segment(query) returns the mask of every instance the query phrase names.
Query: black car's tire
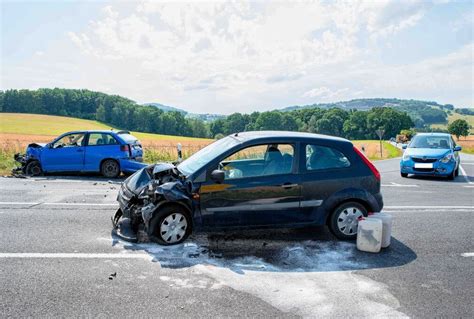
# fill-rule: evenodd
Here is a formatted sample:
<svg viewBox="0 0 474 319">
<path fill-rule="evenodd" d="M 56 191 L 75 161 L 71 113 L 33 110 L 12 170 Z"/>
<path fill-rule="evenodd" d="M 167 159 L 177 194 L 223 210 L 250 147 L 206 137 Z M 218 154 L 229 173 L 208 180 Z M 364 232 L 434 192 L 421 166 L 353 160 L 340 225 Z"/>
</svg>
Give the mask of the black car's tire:
<svg viewBox="0 0 474 319">
<path fill-rule="evenodd" d="M 157 212 L 155 214 L 150 221 L 148 231 L 149 239 L 162 245 L 173 245 L 181 243 L 188 238 L 192 231 L 192 226 L 190 214 L 186 209 L 178 205 L 170 205 L 164 207 Z"/>
<path fill-rule="evenodd" d="M 115 160 L 111 159 L 109 159 L 102 162 L 100 169 L 101 174 L 105 177 L 110 178 L 115 178 L 119 176 L 121 172 L 119 163 Z"/>
<path fill-rule="evenodd" d="M 28 163 L 25 168 L 25 174 L 29 176 L 37 176 L 42 174 L 42 170 L 41 166 L 39 162 L 35 160 Z"/>
<path fill-rule="evenodd" d="M 408 177 L 408 173 L 400 173 L 401 177 L 405 178 Z"/>
<path fill-rule="evenodd" d="M 328 225 L 330 230 L 338 239 L 345 240 L 355 240 L 357 236 L 357 232 L 358 218 L 363 216 L 367 216 L 367 211 L 364 206 L 357 202 L 346 202 L 337 207 L 331 215 L 329 221 Z"/>
</svg>

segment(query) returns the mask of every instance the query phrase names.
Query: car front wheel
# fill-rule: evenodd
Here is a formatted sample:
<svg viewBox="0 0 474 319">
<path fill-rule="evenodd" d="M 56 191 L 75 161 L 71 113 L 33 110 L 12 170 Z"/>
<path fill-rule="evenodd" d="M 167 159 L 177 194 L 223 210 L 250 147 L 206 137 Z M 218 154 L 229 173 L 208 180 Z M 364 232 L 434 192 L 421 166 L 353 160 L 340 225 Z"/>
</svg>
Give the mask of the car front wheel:
<svg viewBox="0 0 474 319">
<path fill-rule="evenodd" d="M 447 180 L 454 180 L 457 175 L 456 174 L 456 169 L 453 169 L 452 173 L 450 175 L 449 174 L 447 178 L 449 179 Z"/>
<path fill-rule="evenodd" d="M 120 174 L 120 167 L 117 161 L 109 159 L 104 161 L 101 166 L 101 173 L 104 177 L 111 178 L 115 178 L 119 176 Z"/>
<path fill-rule="evenodd" d="M 401 175 L 401 177 L 405 178 L 409 175 L 406 173 L 400 173 Z"/>
<path fill-rule="evenodd" d="M 188 212 L 184 208 L 177 205 L 165 207 L 159 210 L 151 220 L 148 231 L 150 239 L 162 245 L 171 245 L 178 244 L 187 239 L 191 232 L 191 220 Z"/>
<path fill-rule="evenodd" d="M 32 162 L 28 163 L 25 169 L 25 174 L 29 176 L 36 176 L 42 174 L 42 171 L 40 163 L 37 161 L 30 161 Z"/>
<path fill-rule="evenodd" d="M 338 238 L 344 240 L 352 240 L 356 239 L 357 233 L 358 222 L 360 217 L 367 216 L 367 211 L 365 207 L 359 203 L 355 202 L 346 202 L 335 209 L 330 218 L 329 223 L 329 227 L 332 233 Z"/>
</svg>

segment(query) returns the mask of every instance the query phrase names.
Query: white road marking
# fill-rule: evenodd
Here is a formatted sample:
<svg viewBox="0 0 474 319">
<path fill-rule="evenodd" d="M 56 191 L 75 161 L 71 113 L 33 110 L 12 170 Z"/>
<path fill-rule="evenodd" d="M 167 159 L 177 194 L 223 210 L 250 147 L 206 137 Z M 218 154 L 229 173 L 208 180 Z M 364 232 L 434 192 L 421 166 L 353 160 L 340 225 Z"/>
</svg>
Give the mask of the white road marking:
<svg viewBox="0 0 474 319">
<path fill-rule="evenodd" d="M 419 187 L 419 185 L 409 184 L 400 184 L 392 182 L 390 183 L 392 184 L 383 184 L 380 186 L 385 187 Z"/>
<path fill-rule="evenodd" d="M 468 184 L 474 185 L 474 182 L 471 182 L 468 177 L 465 171 L 461 165 L 459 165 L 459 170 L 460 170 L 462 177 L 463 175 L 465 179 Z"/>
<path fill-rule="evenodd" d="M 107 253 L 0 253 L 0 258 L 29 258 L 52 259 L 144 259 L 148 260 L 152 258 L 149 254 L 129 254 Z"/>
<path fill-rule="evenodd" d="M 0 202 L 0 205 L 35 205 L 56 206 L 100 206 L 113 207 L 117 207 L 118 205 L 119 204 L 113 203 L 70 203 L 58 202 L 54 203 L 30 202 Z"/>
<path fill-rule="evenodd" d="M 463 165 L 474 165 L 474 163 L 464 162 L 463 161 Z"/>
<path fill-rule="evenodd" d="M 384 206 L 383 210 L 381 210 L 385 212 L 400 211 L 421 210 L 440 211 L 455 211 L 459 212 L 461 211 L 474 212 L 474 206 Z"/>
<path fill-rule="evenodd" d="M 474 253 L 472 252 L 470 253 L 462 253 L 461 256 L 466 257 L 474 257 Z"/>
</svg>

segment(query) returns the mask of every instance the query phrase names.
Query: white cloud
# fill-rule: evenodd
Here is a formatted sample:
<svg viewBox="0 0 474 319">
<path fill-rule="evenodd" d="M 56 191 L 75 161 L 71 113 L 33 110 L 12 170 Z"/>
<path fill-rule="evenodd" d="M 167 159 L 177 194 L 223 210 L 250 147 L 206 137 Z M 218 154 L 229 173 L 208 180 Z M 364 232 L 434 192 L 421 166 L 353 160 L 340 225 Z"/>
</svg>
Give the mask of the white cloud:
<svg viewBox="0 0 474 319">
<path fill-rule="evenodd" d="M 380 1 L 262 2 L 248 1 L 182 2 L 141 1 L 137 4 L 114 2 L 101 10 L 101 16 L 77 31 L 65 32 L 68 43 L 73 45 L 70 54 L 54 55 L 47 51 L 45 57 L 77 66 L 78 71 L 72 75 L 67 69 L 60 75 L 68 78 L 63 85 L 100 90 L 106 88 L 111 92 L 129 97 L 140 102 L 159 102 L 171 105 L 179 105 L 195 112 L 216 112 L 253 111 L 303 103 L 338 100 L 374 95 L 417 97 L 425 93 L 428 99 L 433 90 L 442 99 L 455 95 L 444 88 L 459 92 L 472 83 L 472 64 L 461 66 L 469 49 L 447 56 L 407 65 L 385 65 L 380 60 L 380 48 L 390 42 L 392 36 L 403 30 L 416 27 L 434 4 L 425 1 L 395 0 Z M 62 86 L 58 81 L 53 86 Z"/>
</svg>

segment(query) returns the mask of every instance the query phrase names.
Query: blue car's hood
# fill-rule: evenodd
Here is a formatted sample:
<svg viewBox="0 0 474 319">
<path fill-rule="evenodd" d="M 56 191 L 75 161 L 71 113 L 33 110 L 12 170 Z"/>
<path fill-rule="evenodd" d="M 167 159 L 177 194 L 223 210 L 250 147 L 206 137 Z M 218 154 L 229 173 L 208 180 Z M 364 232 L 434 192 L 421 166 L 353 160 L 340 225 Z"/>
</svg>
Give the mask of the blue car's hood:
<svg viewBox="0 0 474 319">
<path fill-rule="evenodd" d="M 425 148 L 407 148 L 405 151 L 406 154 L 410 156 L 422 156 L 438 158 L 442 157 L 450 151 L 449 149 L 445 149 Z"/>
<path fill-rule="evenodd" d="M 26 153 L 27 158 L 41 159 L 40 158 L 40 154 L 44 148 L 44 146 L 47 144 L 43 143 L 32 143 L 27 146 Z"/>
</svg>

